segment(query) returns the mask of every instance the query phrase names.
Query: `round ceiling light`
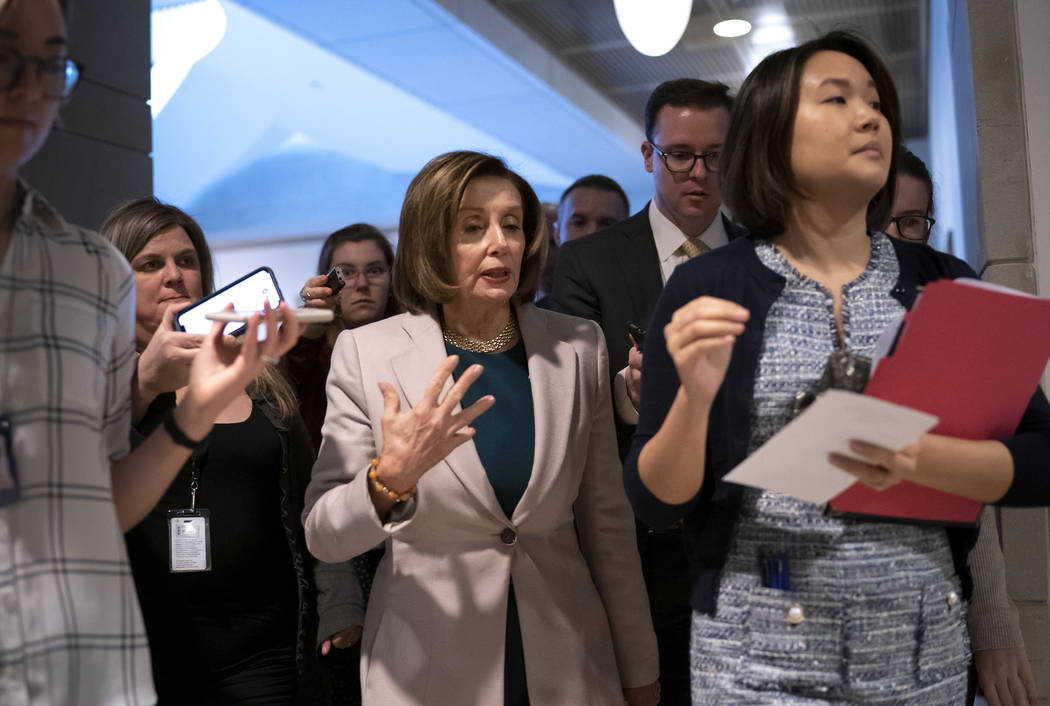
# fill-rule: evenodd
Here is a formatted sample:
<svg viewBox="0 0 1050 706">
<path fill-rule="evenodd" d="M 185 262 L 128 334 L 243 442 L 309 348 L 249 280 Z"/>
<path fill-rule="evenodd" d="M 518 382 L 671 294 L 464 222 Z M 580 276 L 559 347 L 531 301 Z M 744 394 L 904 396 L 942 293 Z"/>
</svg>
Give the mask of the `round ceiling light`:
<svg viewBox="0 0 1050 706">
<path fill-rule="evenodd" d="M 633 47 L 642 54 L 655 57 L 668 53 L 680 40 L 688 24 L 692 9 L 692 0 L 662 0 L 656 3 L 649 0 L 614 0 L 614 7 L 617 19 L 624 34 Z"/>
<path fill-rule="evenodd" d="M 728 19 L 715 24 L 712 29 L 715 35 L 727 38 L 734 38 L 748 34 L 751 30 L 751 24 L 747 20 L 739 19 Z"/>
</svg>

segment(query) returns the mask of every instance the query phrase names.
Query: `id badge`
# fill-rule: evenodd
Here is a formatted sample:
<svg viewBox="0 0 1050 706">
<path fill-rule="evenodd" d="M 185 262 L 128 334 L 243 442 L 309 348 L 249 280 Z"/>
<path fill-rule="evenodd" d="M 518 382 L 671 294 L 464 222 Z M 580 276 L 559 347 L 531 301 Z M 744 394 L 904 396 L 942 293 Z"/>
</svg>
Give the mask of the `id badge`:
<svg viewBox="0 0 1050 706">
<path fill-rule="evenodd" d="M 6 416 L 0 415 L 0 461 L 0 507 L 16 502 L 20 498 L 21 490 L 18 471 L 13 446 L 11 424 Z"/>
<path fill-rule="evenodd" d="M 206 509 L 174 509 L 167 512 L 169 535 L 169 570 L 173 573 L 211 571 L 210 535 L 210 512 Z"/>
</svg>

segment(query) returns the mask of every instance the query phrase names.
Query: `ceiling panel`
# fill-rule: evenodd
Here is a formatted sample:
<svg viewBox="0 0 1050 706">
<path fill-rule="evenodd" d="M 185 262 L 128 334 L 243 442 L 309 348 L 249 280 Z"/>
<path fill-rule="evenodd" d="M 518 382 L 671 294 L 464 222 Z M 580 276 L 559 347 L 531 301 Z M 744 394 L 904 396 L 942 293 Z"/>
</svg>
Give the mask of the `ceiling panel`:
<svg viewBox="0 0 1050 706">
<path fill-rule="evenodd" d="M 306 2 L 290 2 L 286 0 L 236 0 L 241 4 L 254 10 L 322 44 L 395 34 L 439 27 L 441 19 L 413 0 L 317 0 Z"/>
<path fill-rule="evenodd" d="M 785 16 L 797 44 L 832 29 L 851 29 L 867 37 L 883 54 L 893 74 L 901 96 L 903 131 L 906 138 L 924 137 L 927 131 L 926 87 L 927 44 L 926 39 L 927 6 L 925 0 L 784 0 L 775 4 L 765 0 L 694 0 L 691 22 L 678 46 L 664 57 L 644 57 L 629 45 L 618 26 L 611 0 L 489 0 L 497 8 L 578 75 L 630 115 L 640 119 L 649 93 L 662 81 L 681 76 L 723 81 L 736 90 L 752 66 L 771 49 L 754 43 L 750 37 L 729 40 L 716 37 L 710 30 L 716 21 L 733 17 L 748 19 L 757 28 L 771 16 Z"/>
</svg>

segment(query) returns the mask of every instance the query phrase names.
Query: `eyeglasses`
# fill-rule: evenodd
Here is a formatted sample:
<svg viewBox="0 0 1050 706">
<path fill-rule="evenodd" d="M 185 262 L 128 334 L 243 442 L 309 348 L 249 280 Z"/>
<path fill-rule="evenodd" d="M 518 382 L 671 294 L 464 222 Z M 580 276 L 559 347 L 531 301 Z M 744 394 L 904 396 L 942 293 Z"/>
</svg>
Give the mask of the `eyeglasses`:
<svg viewBox="0 0 1050 706">
<path fill-rule="evenodd" d="M 890 222 L 896 225 L 898 232 L 902 239 L 917 242 L 926 243 L 932 228 L 936 221 L 930 217 L 913 214 L 904 214 L 890 219 Z"/>
<path fill-rule="evenodd" d="M 41 87 L 41 91 L 46 98 L 56 100 L 68 98 L 74 91 L 80 80 L 82 69 L 79 63 L 72 59 L 66 58 L 47 59 L 39 57 L 28 57 L 10 49 L 1 49 L 0 54 L 0 91 L 6 91 L 15 87 L 24 79 L 27 65 L 31 64 L 35 67 L 37 80 Z"/>
<path fill-rule="evenodd" d="M 702 160 L 707 171 L 714 172 L 718 171 L 720 150 L 713 150 L 698 154 L 685 151 L 666 151 L 662 150 L 654 144 L 650 143 L 651 147 L 662 159 L 668 171 L 674 173 L 686 173 L 692 171 L 698 159 Z"/>
<path fill-rule="evenodd" d="M 363 270 L 359 270 L 355 267 L 347 265 L 341 265 L 337 266 L 348 284 L 354 282 L 361 273 L 369 283 L 376 283 L 382 281 L 389 273 L 389 267 L 384 264 L 374 264 L 366 266 Z"/>
</svg>

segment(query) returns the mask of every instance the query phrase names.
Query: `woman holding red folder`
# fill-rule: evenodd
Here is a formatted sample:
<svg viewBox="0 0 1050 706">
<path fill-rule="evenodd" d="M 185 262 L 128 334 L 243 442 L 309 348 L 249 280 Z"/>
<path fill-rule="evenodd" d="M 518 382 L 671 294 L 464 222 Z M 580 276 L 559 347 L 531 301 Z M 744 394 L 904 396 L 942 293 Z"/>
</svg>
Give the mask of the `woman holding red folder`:
<svg viewBox="0 0 1050 706">
<path fill-rule="evenodd" d="M 729 207 L 752 234 L 681 265 L 666 285 L 650 325 L 646 346 L 640 419 L 624 478 L 637 515 L 655 528 L 684 520 L 693 572 L 692 690 L 694 704 L 737 702 L 955 704 L 965 699 L 969 654 L 964 605 L 971 586 L 965 559 L 976 533 L 971 529 L 826 517 L 823 507 L 778 494 L 725 483 L 720 478 L 790 421 L 799 397 L 819 387 L 828 362 L 870 357 L 881 330 L 913 304 L 920 285 L 937 279 L 976 275 L 963 261 L 919 245 L 891 239 L 877 229 L 888 220 L 895 184 L 900 119 L 896 91 L 884 63 L 866 43 L 850 33 L 836 32 L 765 58 L 742 85 L 721 160 L 722 189 Z M 856 443 L 853 452 L 865 461 L 837 457 L 834 462 L 872 487 L 885 488 L 904 479 L 985 501 L 1016 505 L 1050 501 L 1050 478 L 1040 461 L 1050 455 L 1050 407 L 1038 390 L 1015 436 L 1001 441 L 972 442 L 928 435 L 900 453 Z"/>
</svg>

